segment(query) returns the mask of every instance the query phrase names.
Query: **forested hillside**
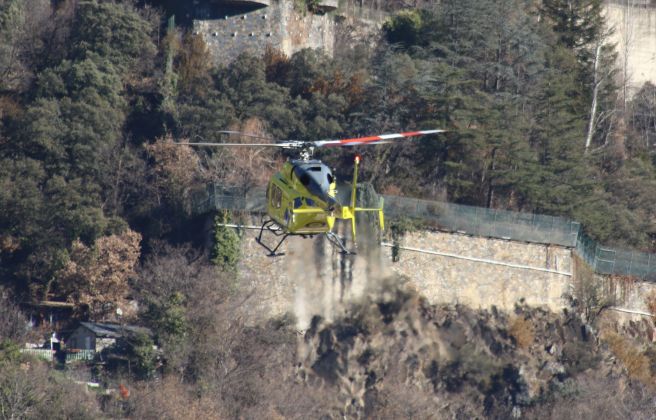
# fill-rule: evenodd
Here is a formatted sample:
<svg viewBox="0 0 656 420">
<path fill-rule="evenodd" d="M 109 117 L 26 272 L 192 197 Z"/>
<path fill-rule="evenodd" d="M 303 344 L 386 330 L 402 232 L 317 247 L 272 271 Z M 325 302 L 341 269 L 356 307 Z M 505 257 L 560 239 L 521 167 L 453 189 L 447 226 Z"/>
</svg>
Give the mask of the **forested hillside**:
<svg viewBox="0 0 656 420">
<path fill-rule="evenodd" d="M 386 22 L 378 45 L 357 45 L 332 59 L 307 50 L 288 58 L 272 50 L 263 57 L 243 56 L 221 68 L 210 68 L 204 43 L 183 28 L 166 27 L 164 10 L 128 2 L 6 1 L 1 6 L 1 178 L 2 275 L 24 292 L 43 297 L 57 292 L 76 245 L 91 247 L 107 235 L 116 235 L 121 246 L 129 247 L 127 228 L 142 235 L 146 249 L 150 240 L 172 236 L 186 220 L 186 193 L 192 185 L 211 179 L 227 185 L 261 184 L 282 157 L 260 156 L 254 162 L 249 152 L 196 152 L 167 145 L 172 139 L 219 140 L 217 130 L 237 127 L 281 138 L 321 139 L 348 135 L 380 133 L 421 127 L 449 129 L 448 135 L 414 144 L 365 150 L 364 176 L 385 192 L 493 207 L 568 216 L 582 222 L 589 233 L 601 241 L 651 249 L 654 224 L 649 205 L 656 196 L 652 148 L 654 129 L 653 86 L 646 86 L 631 100 L 618 97 L 612 45 L 605 44 L 605 29 L 598 1 L 574 2 L 572 9 L 557 1 L 520 1 L 444 2 L 426 10 L 403 11 Z M 339 167 L 339 153 L 324 157 Z"/>
<path fill-rule="evenodd" d="M 211 66 L 206 44 L 186 26 L 174 26 L 164 1 L 0 0 L 0 293 L 7 323 L 0 332 L 0 360 L 14 360 L 7 349 L 24 338 L 18 307 L 8 302 L 56 301 L 74 303 L 78 316 L 100 321 L 123 305 L 127 296 L 140 303 L 131 321 L 149 326 L 168 358 L 158 365 L 147 351 L 152 341 L 129 350 L 140 365 L 129 373 L 144 380 L 165 372 L 165 385 L 175 390 L 177 380 L 202 398 L 178 401 L 200 415 L 212 410 L 207 399 L 213 391 L 226 395 L 225 416 L 239 416 L 243 407 L 257 407 L 257 417 L 274 413 L 248 399 L 256 376 L 241 370 L 282 364 L 290 354 L 268 353 L 267 346 L 292 349 L 293 335 L 290 320 L 273 320 L 271 325 L 248 329 L 229 320 L 235 305 L 235 264 L 224 246 L 204 255 L 191 222 L 189 196 L 193 188 L 211 181 L 226 186 L 261 186 L 287 156 L 267 151 L 193 150 L 172 143 L 186 140 L 221 141 L 218 130 L 238 130 L 281 139 L 320 139 L 434 128 L 448 129 L 445 136 L 363 150 L 362 178 L 384 193 L 569 217 L 581 222 L 589 234 L 601 242 L 656 251 L 653 205 L 656 200 L 656 86 L 647 83 L 634 97 L 626 98 L 615 73 L 615 46 L 608 44 L 600 0 L 438 0 L 424 9 L 401 10 L 385 22 L 377 42 L 353 46 L 331 58 L 307 49 L 290 57 L 270 48 L 263 57 L 244 55 L 219 67 Z M 319 156 L 338 170 L 350 170 L 350 152 L 332 151 Z M 109 417 L 125 414 L 139 418 L 146 407 L 109 406 Z M 432 384 L 449 388 L 449 372 Z M 505 382 L 497 388 L 502 396 L 514 385 Z M 17 365 L 0 365 L 19 376 Z M 93 404 L 83 415 L 98 416 Z M 244 360 L 229 359 L 242 351 Z"/>
</svg>

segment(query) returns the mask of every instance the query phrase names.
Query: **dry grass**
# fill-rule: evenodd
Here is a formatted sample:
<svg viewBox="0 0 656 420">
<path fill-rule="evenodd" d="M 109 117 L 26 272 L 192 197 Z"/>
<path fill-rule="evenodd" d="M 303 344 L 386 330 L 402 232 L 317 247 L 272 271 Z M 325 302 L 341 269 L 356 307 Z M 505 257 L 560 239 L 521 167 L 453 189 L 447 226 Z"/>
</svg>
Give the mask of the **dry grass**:
<svg viewBox="0 0 656 420">
<path fill-rule="evenodd" d="M 654 379 L 651 373 L 650 365 L 650 361 L 646 354 L 637 348 L 626 338 L 615 332 L 605 332 L 602 338 L 608 345 L 613 354 L 622 362 L 631 378 L 636 379 L 647 385 L 654 386 Z"/>
<path fill-rule="evenodd" d="M 509 334 L 514 338 L 516 342 L 519 347 L 525 349 L 529 347 L 534 341 L 535 336 L 535 332 L 533 324 L 528 320 L 522 317 L 518 317 L 510 320 Z"/>
<path fill-rule="evenodd" d="M 653 315 L 652 319 L 656 325 L 656 290 L 654 290 L 649 293 L 645 298 L 645 302 L 648 312 L 649 312 Z"/>
</svg>

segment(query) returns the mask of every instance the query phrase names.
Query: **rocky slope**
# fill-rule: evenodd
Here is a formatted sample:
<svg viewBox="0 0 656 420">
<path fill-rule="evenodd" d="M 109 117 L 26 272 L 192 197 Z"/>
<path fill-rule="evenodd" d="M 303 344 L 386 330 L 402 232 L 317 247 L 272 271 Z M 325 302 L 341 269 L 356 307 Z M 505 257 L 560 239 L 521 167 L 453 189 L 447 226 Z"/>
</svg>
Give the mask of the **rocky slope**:
<svg viewBox="0 0 656 420">
<path fill-rule="evenodd" d="M 316 316 L 299 346 L 296 380 L 305 383 L 307 387 L 322 390 L 326 401 L 335 402 L 327 417 L 363 418 L 584 418 L 602 415 L 606 418 L 653 418 L 656 401 L 656 394 L 640 381 L 632 379 L 623 363 L 593 329 L 572 312 L 557 314 L 518 305 L 512 315 L 495 311 L 476 311 L 463 306 L 440 307 L 428 305 L 425 300 L 413 292 L 390 286 L 386 291 L 366 299 L 352 308 L 347 316 L 332 323 L 325 323 Z M 649 368 L 656 374 L 656 357 Z"/>
</svg>

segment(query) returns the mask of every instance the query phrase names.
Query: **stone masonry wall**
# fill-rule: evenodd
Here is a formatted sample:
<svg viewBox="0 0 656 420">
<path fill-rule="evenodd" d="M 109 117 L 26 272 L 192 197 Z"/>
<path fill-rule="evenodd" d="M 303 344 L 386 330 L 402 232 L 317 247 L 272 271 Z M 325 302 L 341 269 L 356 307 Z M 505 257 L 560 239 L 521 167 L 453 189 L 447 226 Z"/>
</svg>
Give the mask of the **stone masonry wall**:
<svg viewBox="0 0 656 420">
<path fill-rule="evenodd" d="M 314 314 L 330 319 L 338 316 L 346 303 L 356 301 L 367 292 L 380 289 L 383 279 L 393 272 L 407 277 L 408 285 L 416 289 L 432 303 L 466 304 L 473 307 L 489 308 L 493 305 L 502 310 L 511 310 L 521 298 L 530 305 L 543 306 L 555 311 L 561 310 L 566 304 L 562 295 L 572 292 L 572 267 L 571 250 L 563 247 L 525 243 L 438 232 L 417 232 L 405 235 L 400 245 L 488 260 L 497 264 L 479 262 L 402 250 L 399 262 L 392 262 L 390 248 L 378 248 L 372 252 L 360 252 L 355 256 L 343 256 L 321 236 L 310 239 L 290 237 L 283 247 L 284 257 L 267 257 L 264 249 L 255 242 L 257 231 L 249 229 L 243 233 L 243 258 L 240 269 L 241 287 L 252 295 L 244 305 L 251 320 L 260 320 L 290 312 L 296 314 L 301 329 L 306 328 Z M 510 264 L 554 271 L 550 272 L 501 265 Z M 275 238 L 266 237 L 268 243 Z"/>
<path fill-rule="evenodd" d="M 280 251 L 286 254 L 280 257 L 268 257 L 266 252 L 255 240 L 259 230 L 242 230 L 242 257 L 239 270 L 239 287 L 248 297 L 241 306 L 241 316 L 251 324 L 288 313 L 296 315 L 299 330 L 307 328 L 313 316 L 318 315 L 329 320 L 337 318 L 350 303 L 356 302 L 367 293 L 385 291 L 385 278 L 405 282 L 434 304 L 464 304 L 476 308 L 490 308 L 494 306 L 500 310 L 511 311 L 520 300 L 532 306 L 539 306 L 558 312 L 569 304 L 565 296 L 575 296 L 578 283 L 581 279 L 570 248 L 543 244 L 537 244 L 443 232 L 421 231 L 406 234 L 400 241 L 400 246 L 451 255 L 438 255 L 401 249 L 397 263 L 392 261 L 392 247 L 366 246 L 366 238 L 359 234 L 357 256 L 344 256 L 322 236 L 311 238 L 289 237 Z M 631 312 L 648 312 L 646 297 L 656 292 L 656 284 L 627 278 L 594 275 L 593 281 L 599 282 L 607 296 L 615 296 L 615 312 L 622 320 L 638 320 L 645 316 Z M 263 240 L 273 247 L 279 238 L 265 235 Z M 348 225 L 339 225 L 341 235 L 347 235 Z"/>
<path fill-rule="evenodd" d="M 295 10 L 293 2 L 289 1 L 271 2 L 271 6 L 235 15 L 227 15 L 218 19 L 193 20 L 193 32 L 203 37 L 216 64 L 225 64 L 233 60 L 241 53 L 246 52 L 261 55 L 269 45 L 290 55 L 303 48 L 322 49 L 328 55 L 333 56 L 335 36 L 335 19 L 329 14 L 319 15 L 307 13 L 301 13 Z"/>
<path fill-rule="evenodd" d="M 258 55 L 262 55 L 268 46 L 282 51 L 289 56 L 302 49 L 307 48 L 319 49 L 330 56 L 349 50 L 356 44 L 376 35 L 389 13 L 385 8 L 385 2 L 381 0 L 324 0 L 318 3 L 325 7 L 326 13 L 312 13 L 299 9 L 292 0 L 258 1 L 263 7 L 254 10 L 245 8 L 243 13 L 237 13 L 233 10 L 218 18 L 200 8 L 196 9 L 196 17 L 193 21 L 193 32 L 203 37 L 216 65 L 225 64 L 233 60 L 241 53 L 248 52 Z M 415 0 L 416 5 L 424 5 L 428 0 Z"/>
<path fill-rule="evenodd" d="M 572 265 L 571 250 L 561 246 L 534 244 L 440 232 L 421 231 L 405 235 L 400 245 L 425 250 L 456 255 L 477 260 L 460 259 L 449 256 L 434 255 L 413 251 L 401 250 L 399 262 L 390 265 L 395 272 L 409 277 L 416 288 L 433 303 L 461 303 L 473 307 L 488 308 L 493 305 L 502 310 L 512 310 L 516 302 L 522 299 L 529 305 L 546 307 L 556 312 L 566 306 L 562 295 L 571 293 Z M 386 253 L 391 257 L 391 249 Z M 522 268 L 508 265 L 524 266 Z M 553 270 L 548 272 L 539 269 Z"/>
</svg>

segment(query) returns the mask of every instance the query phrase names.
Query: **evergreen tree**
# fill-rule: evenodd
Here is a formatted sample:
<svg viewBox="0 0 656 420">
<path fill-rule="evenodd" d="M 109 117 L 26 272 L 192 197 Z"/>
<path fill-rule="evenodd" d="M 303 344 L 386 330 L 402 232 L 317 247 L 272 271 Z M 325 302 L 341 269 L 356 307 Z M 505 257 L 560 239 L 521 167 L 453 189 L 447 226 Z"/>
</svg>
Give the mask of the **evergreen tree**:
<svg viewBox="0 0 656 420">
<path fill-rule="evenodd" d="M 233 272 L 236 268 L 240 258 L 240 238 L 234 229 L 221 225 L 229 222 L 229 218 L 227 212 L 222 213 L 224 214 L 217 215 L 215 219 L 214 236 L 214 242 L 212 252 L 211 261 L 224 270 Z"/>
<path fill-rule="evenodd" d="M 575 208 L 584 205 L 591 192 L 592 184 L 583 155 L 582 142 L 582 135 L 585 122 L 581 109 L 577 104 L 579 99 L 575 69 L 577 65 L 575 58 L 570 52 L 562 47 L 556 47 L 548 56 L 548 71 L 539 88 L 539 94 L 536 98 L 536 120 L 531 140 L 536 153 L 536 157 L 526 183 L 521 187 L 534 212 L 557 215 L 571 215 Z"/>
<path fill-rule="evenodd" d="M 576 70 L 582 98 L 585 103 L 588 123 L 587 132 L 584 148 L 588 152 L 595 137 L 598 143 L 603 141 L 598 139 L 607 136 L 612 121 L 609 117 L 615 105 L 617 87 L 614 82 L 616 55 L 614 45 L 610 44 L 608 39 L 610 32 L 606 27 L 606 23 L 602 13 L 603 4 L 602 0 L 543 0 L 540 12 L 557 37 L 558 45 L 573 51 L 576 55 L 579 66 Z"/>
</svg>

